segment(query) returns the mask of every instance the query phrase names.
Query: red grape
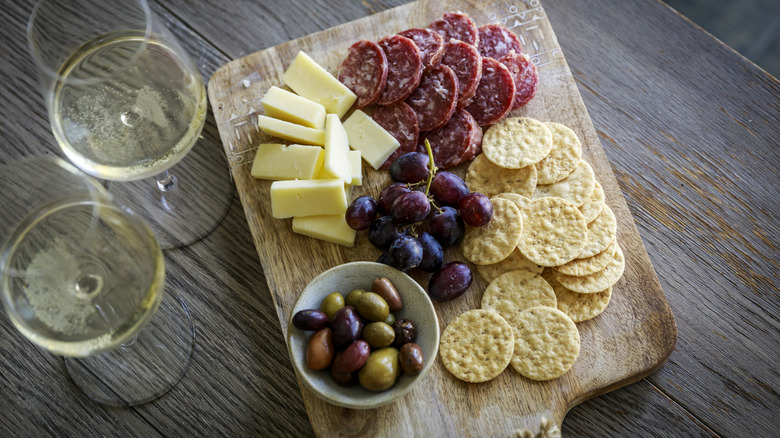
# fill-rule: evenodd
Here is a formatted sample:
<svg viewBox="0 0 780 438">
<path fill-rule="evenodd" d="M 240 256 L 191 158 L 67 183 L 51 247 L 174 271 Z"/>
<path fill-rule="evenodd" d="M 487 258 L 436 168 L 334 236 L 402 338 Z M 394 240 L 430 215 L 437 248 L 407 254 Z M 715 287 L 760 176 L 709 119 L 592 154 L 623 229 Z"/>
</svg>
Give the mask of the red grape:
<svg viewBox="0 0 780 438">
<path fill-rule="evenodd" d="M 403 183 L 394 183 L 382 190 L 377 200 L 379 213 L 383 215 L 389 215 L 391 211 L 391 208 L 396 198 L 403 194 L 412 191 Z"/>
<path fill-rule="evenodd" d="M 418 266 L 419 269 L 428 272 L 433 272 L 437 270 L 442 266 L 443 260 L 443 250 L 441 245 L 434 236 L 426 232 L 422 232 L 418 238 L 418 239 L 423 251 L 423 256 L 421 261 Z"/>
<path fill-rule="evenodd" d="M 372 221 L 376 218 L 377 212 L 377 204 L 375 200 L 368 196 L 363 196 L 357 198 L 351 202 L 345 213 L 345 218 L 348 225 L 353 229 L 358 231 L 368 229 Z"/>
<path fill-rule="evenodd" d="M 398 227 L 392 220 L 391 216 L 383 216 L 372 222 L 369 228 L 369 241 L 379 249 L 385 250 L 398 238 L 406 235 L 406 231 L 401 231 Z"/>
<path fill-rule="evenodd" d="M 390 246 L 388 250 L 388 259 L 391 265 L 402 271 L 407 271 L 418 266 L 423 257 L 423 249 L 418 240 L 411 236 L 404 236 L 395 240 Z"/>
<path fill-rule="evenodd" d="M 430 192 L 436 202 L 440 205 L 444 205 L 455 206 L 462 197 L 469 194 L 469 190 L 464 181 L 458 176 L 450 172 L 444 171 L 439 171 L 435 176 L 431 184 Z"/>
<path fill-rule="evenodd" d="M 458 209 L 463 220 L 467 224 L 473 227 L 481 227 L 487 224 L 491 220 L 493 212 L 493 207 L 491 202 L 488 197 L 480 193 L 472 193 L 461 198 L 458 204 Z"/>
<path fill-rule="evenodd" d="M 465 226 L 463 221 L 456 209 L 446 206 L 438 210 L 434 211 L 431 215 L 429 222 L 430 233 L 440 242 L 442 246 L 447 247 L 458 243 L 464 235 L 465 231 Z"/>
<path fill-rule="evenodd" d="M 391 214 L 396 223 L 404 225 L 416 223 L 420 222 L 427 217 L 430 212 L 430 203 L 425 193 L 418 191 L 410 191 L 412 192 L 402 194 L 396 198 L 391 207 Z"/>
<path fill-rule="evenodd" d="M 462 295 L 468 288 L 471 284 L 473 279 L 470 268 L 463 262 L 457 261 L 453 261 L 446 264 L 433 274 L 428 283 L 428 293 L 431 298 L 436 301 L 450 301 Z"/>
<path fill-rule="evenodd" d="M 427 180 L 429 173 L 428 165 L 429 163 L 429 158 L 427 154 L 419 152 L 409 152 L 397 158 L 391 165 L 389 170 L 392 179 L 395 181 L 413 184 L 422 181 Z"/>
</svg>

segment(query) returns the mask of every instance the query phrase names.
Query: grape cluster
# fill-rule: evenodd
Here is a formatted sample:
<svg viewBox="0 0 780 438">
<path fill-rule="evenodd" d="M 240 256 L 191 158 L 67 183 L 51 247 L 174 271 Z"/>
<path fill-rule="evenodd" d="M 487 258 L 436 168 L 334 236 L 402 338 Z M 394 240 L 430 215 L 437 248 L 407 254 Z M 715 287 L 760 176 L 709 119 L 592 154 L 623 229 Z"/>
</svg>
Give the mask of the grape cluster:
<svg viewBox="0 0 780 438">
<path fill-rule="evenodd" d="M 368 196 L 359 197 L 352 201 L 345 214 L 346 220 L 350 227 L 356 230 L 368 230 L 369 242 L 384 252 L 377 261 L 387 264 L 405 272 L 415 268 L 433 273 L 428 285 L 428 292 L 432 299 L 439 301 L 449 301 L 462 295 L 472 282 L 472 272 L 465 263 L 457 261 L 443 263 L 443 248 L 456 244 L 462 240 L 466 226 L 479 227 L 486 225 L 492 217 L 493 211 L 491 202 L 484 194 L 470 192 L 463 179 L 452 173 L 445 171 L 437 172 L 430 147 L 426 140 L 427 154 L 422 152 L 411 152 L 398 157 L 390 167 L 390 175 L 395 182 L 384 189 L 376 199 Z"/>
</svg>

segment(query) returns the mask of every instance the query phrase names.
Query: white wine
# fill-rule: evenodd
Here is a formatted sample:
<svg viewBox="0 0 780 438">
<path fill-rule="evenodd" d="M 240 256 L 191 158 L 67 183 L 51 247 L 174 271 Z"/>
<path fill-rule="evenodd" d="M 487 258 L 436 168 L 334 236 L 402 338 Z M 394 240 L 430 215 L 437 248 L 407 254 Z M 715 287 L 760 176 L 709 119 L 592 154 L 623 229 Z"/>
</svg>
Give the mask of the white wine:
<svg viewBox="0 0 780 438">
<path fill-rule="evenodd" d="M 205 89 L 199 73 L 177 54 L 176 50 L 136 32 L 107 34 L 84 45 L 69 57 L 60 69 L 59 76 L 48 96 L 53 131 L 61 147 L 70 160 L 84 171 L 96 177 L 116 181 L 135 180 L 159 174 L 180 160 L 194 145 L 204 125 L 207 111 Z"/>
<path fill-rule="evenodd" d="M 3 249 L 0 270 L 3 274 L 0 286 L 5 297 L 6 310 L 15 326 L 34 343 L 56 354 L 68 356 L 85 356 L 105 351 L 131 339 L 153 314 L 161 300 L 164 283 L 164 262 L 161 250 L 150 230 L 141 220 L 114 206 L 89 200 L 69 199 L 47 205 L 29 216 L 8 239 Z"/>
</svg>

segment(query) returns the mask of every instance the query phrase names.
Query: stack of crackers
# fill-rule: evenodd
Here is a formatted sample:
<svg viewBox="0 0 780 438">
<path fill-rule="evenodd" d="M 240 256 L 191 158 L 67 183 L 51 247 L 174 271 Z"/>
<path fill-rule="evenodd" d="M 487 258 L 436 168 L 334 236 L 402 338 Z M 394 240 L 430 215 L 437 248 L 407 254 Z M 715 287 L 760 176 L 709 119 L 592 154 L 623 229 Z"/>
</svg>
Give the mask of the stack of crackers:
<svg viewBox="0 0 780 438">
<path fill-rule="evenodd" d="M 465 180 L 469 187 L 490 197 L 494 208 L 492 222 L 481 228 L 469 228 L 461 245 L 462 255 L 477 266 L 478 273 L 489 283 L 482 297 L 481 308 L 465 312 L 450 323 L 442 335 L 440 353 L 445 367 L 458 378 L 470 382 L 484 382 L 498 376 L 509 364 L 524 377 L 541 381 L 557 378 L 569 370 L 579 354 L 580 338 L 576 323 L 592 319 L 603 312 L 610 300 L 613 286 L 623 275 L 625 260 L 616 238 L 617 222 L 591 167 L 582 157 L 581 143 L 574 131 L 564 125 L 523 117 L 507 118 L 487 130 L 483 139 L 483 153 L 470 164 Z"/>
</svg>

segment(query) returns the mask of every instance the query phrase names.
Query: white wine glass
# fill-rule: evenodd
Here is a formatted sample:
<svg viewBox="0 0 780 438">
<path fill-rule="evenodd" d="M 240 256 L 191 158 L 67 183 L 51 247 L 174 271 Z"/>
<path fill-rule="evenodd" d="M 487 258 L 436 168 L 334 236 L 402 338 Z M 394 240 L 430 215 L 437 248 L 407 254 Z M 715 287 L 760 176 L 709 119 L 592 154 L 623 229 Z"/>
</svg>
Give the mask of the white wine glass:
<svg viewBox="0 0 780 438">
<path fill-rule="evenodd" d="M 41 0 L 32 12 L 27 31 L 28 46 L 38 68 L 52 131 L 63 152 L 72 163 L 92 176 L 109 181 L 109 189 L 118 200 L 140 214 L 154 231 L 163 249 L 185 246 L 207 235 L 221 222 L 231 202 L 233 191 L 226 159 L 221 149 L 199 139 L 207 117 L 207 98 L 201 75 L 171 33 L 152 12 L 146 0 L 109 1 L 103 0 Z"/>
<path fill-rule="evenodd" d="M 0 292 L 6 313 L 17 329 L 34 344 L 64 358 L 67 372 L 75 385 L 88 397 L 100 403 L 116 406 L 136 405 L 156 399 L 176 385 L 189 367 L 195 333 L 189 309 L 180 298 L 165 288 L 165 268 L 162 251 L 151 230 L 139 217 L 115 203 L 110 193 L 97 182 L 61 158 L 45 155 L 27 158 L 0 166 L 0 246 Z"/>
</svg>

